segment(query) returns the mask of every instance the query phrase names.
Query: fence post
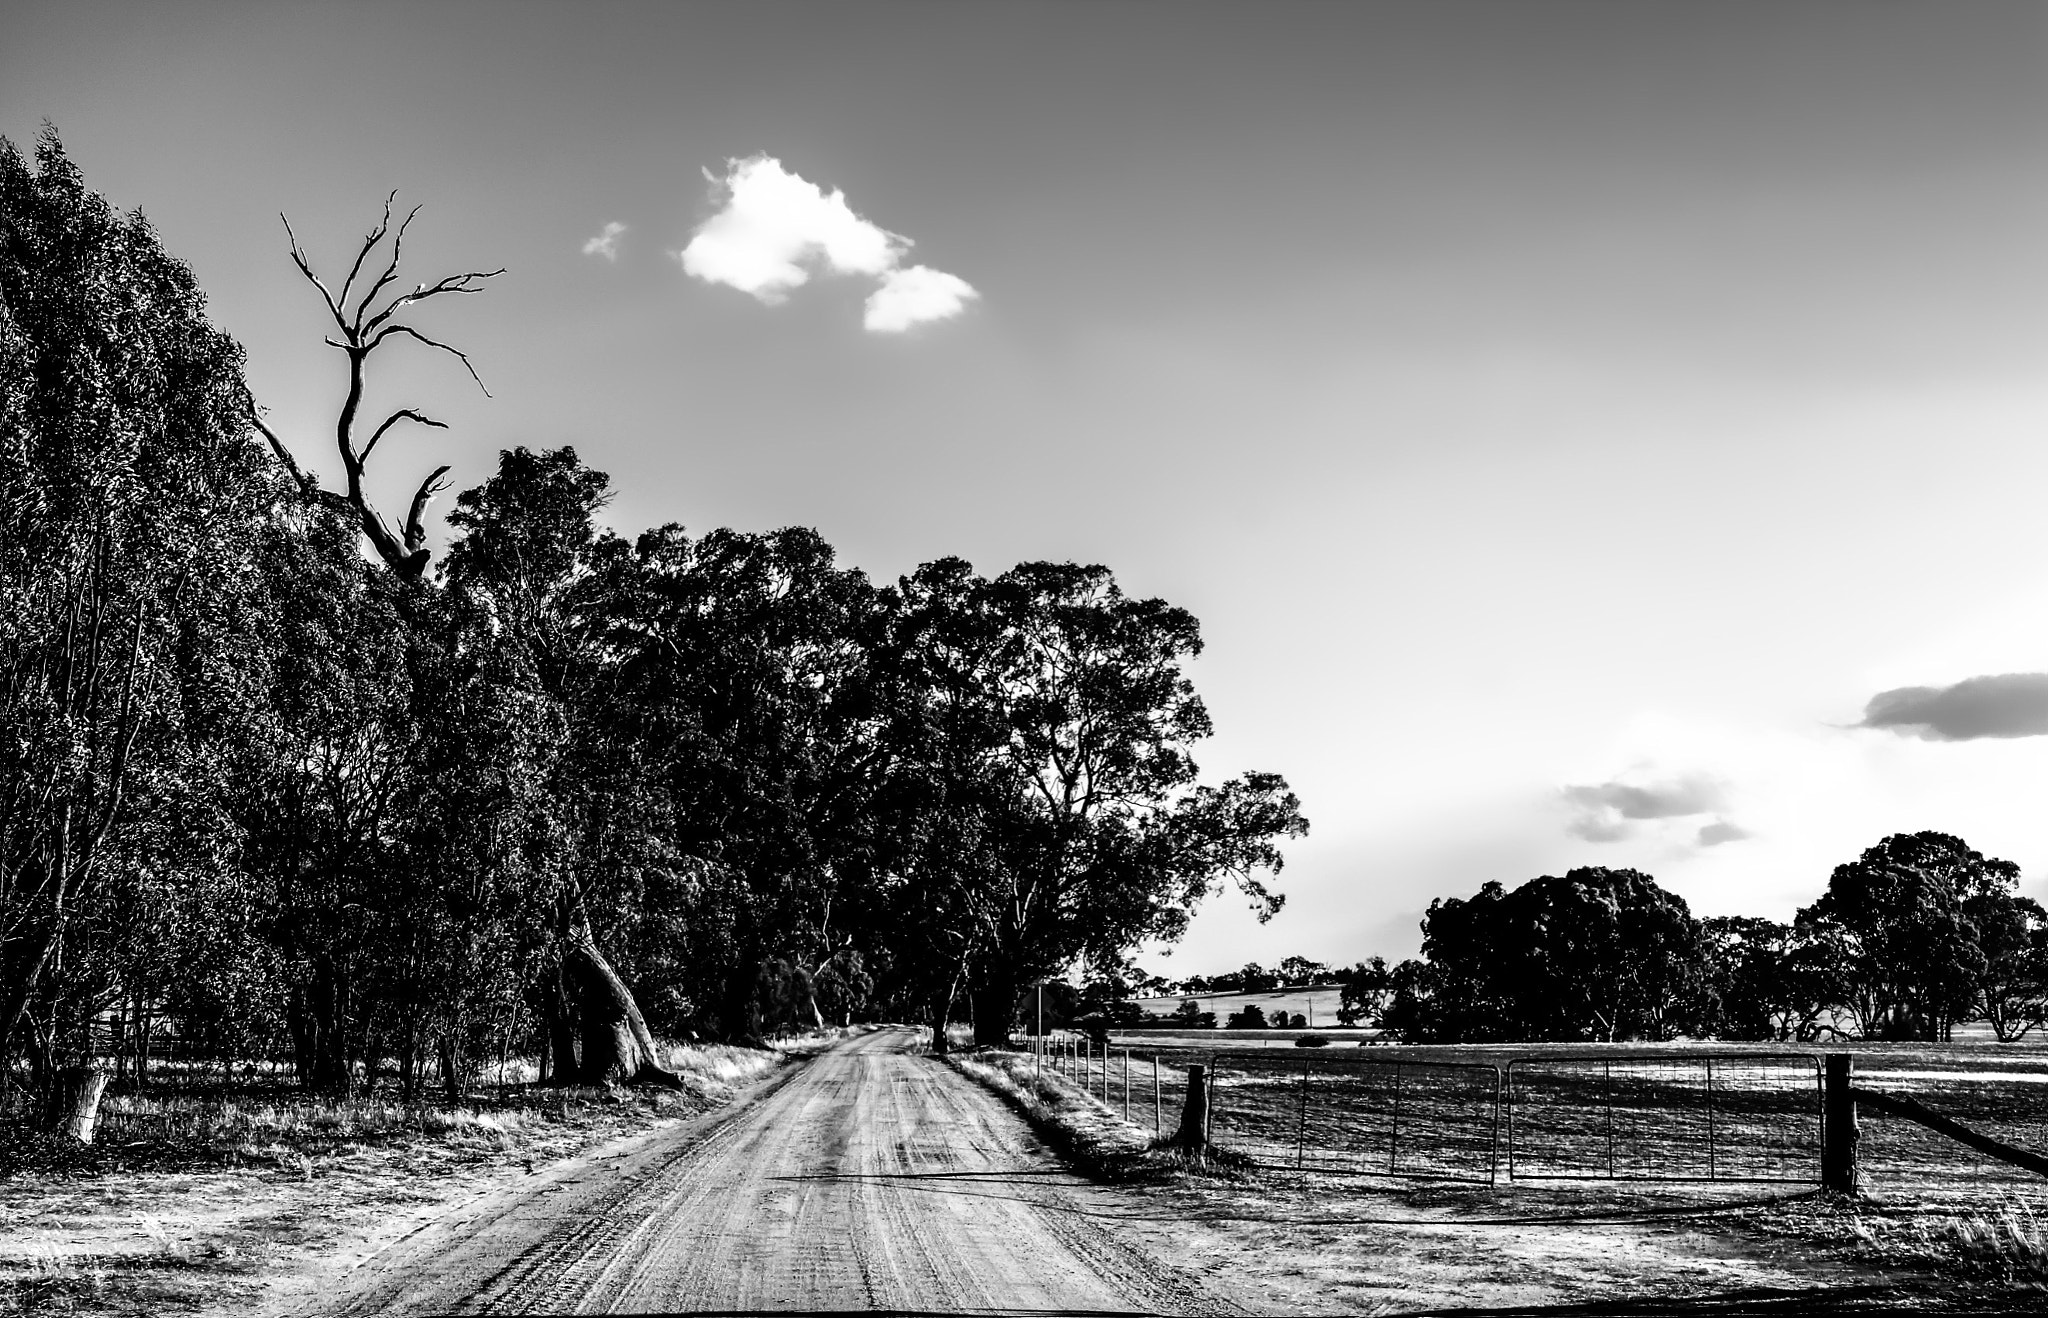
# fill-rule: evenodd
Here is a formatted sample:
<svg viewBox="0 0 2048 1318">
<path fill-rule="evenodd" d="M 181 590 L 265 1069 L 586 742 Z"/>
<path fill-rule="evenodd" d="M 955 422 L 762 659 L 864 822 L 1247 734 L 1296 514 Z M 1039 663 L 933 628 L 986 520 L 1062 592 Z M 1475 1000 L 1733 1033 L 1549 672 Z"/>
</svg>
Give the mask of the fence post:
<svg viewBox="0 0 2048 1318">
<path fill-rule="evenodd" d="M 1388 1175 L 1394 1175 L 1398 1163 L 1398 1140 L 1400 1125 L 1402 1089 L 1402 1067 L 1397 1062 L 1394 1069 L 1394 1100 L 1392 1112 L 1389 1149 Z"/>
<path fill-rule="evenodd" d="M 1609 1058 L 1604 1060 L 1605 1074 L 1605 1087 L 1607 1166 L 1608 1178 L 1613 1179 L 1615 1175 L 1614 1157 L 1615 1149 L 1615 1132 L 1613 1102 L 1612 1060 Z"/>
<path fill-rule="evenodd" d="M 1127 1048 L 1123 1050 L 1123 1118 L 1128 1122 L 1130 1118 L 1131 1096 L 1130 1054 Z"/>
<path fill-rule="evenodd" d="M 1709 1171 L 1708 1177 L 1710 1181 L 1717 1179 L 1717 1160 L 1715 1115 L 1713 1106 L 1714 1088 L 1713 1059 L 1709 1055 L 1705 1061 L 1706 1087 L 1706 1105 Z"/>
<path fill-rule="evenodd" d="M 1205 1152 L 1208 1142 L 1209 1116 L 1209 1101 L 1207 1077 L 1208 1068 L 1202 1063 L 1189 1063 L 1186 1069 L 1187 1091 L 1179 1127 L 1174 1142 L 1182 1148 L 1191 1152 Z"/>
<path fill-rule="evenodd" d="M 1297 1171 L 1302 1170 L 1304 1161 L 1305 1135 L 1305 1118 L 1310 1078 L 1309 1064 L 1304 1063 L 1297 1123 Z"/>
<path fill-rule="evenodd" d="M 1152 1063 L 1155 1110 L 1155 1138 L 1163 1133 L 1163 1114 L 1161 1098 L 1160 1073 L 1160 1061 L 1157 1053 L 1155 1052 Z"/>
<path fill-rule="evenodd" d="M 1857 1144 L 1860 1137 L 1855 1101 L 1852 1093 L 1853 1055 L 1845 1053 L 1827 1053 L 1823 1117 L 1822 1184 L 1825 1189 L 1853 1195 L 1858 1192 Z"/>
</svg>

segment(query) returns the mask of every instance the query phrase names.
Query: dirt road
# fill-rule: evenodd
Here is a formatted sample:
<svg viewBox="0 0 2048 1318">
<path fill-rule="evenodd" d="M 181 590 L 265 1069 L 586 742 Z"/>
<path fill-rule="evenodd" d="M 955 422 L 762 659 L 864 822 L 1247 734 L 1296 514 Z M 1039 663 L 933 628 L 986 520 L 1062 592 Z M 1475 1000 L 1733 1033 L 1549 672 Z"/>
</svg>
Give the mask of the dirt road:
<svg viewBox="0 0 2048 1318">
<path fill-rule="evenodd" d="M 1048 1154 L 1020 1118 L 947 1066 L 915 1053 L 913 1032 L 895 1029 L 847 1040 L 732 1109 L 665 1133 L 613 1161 L 594 1160 L 503 1194 L 423 1230 L 360 1270 L 368 1274 L 327 1307 L 331 1314 L 732 1312 L 883 1309 L 1037 1313 L 1234 1313 L 1242 1310 L 1159 1262 L 1091 1205 L 1085 1188 Z"/>
</svg>

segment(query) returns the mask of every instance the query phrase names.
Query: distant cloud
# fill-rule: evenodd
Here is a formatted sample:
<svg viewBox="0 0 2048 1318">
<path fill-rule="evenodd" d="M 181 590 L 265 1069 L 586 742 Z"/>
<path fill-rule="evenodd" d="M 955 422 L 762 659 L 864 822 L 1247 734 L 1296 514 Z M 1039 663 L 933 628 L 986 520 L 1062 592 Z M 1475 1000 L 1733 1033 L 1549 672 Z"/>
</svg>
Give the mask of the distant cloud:
<svg viewBox="0 0 2048 1318">
<path fill-rule="evenodd" d="M 583 254 L 600 256 L 609 261 L 616 261 L 617 257 L 619 240 L 629 227 L 619 222 L 607 222 L 598 235 L 587 240 L 582 248 Z"/>
<path fill-rule="evenodd" d="M 785 301 L 790 291 L 808 282 L 814 270 L 874 277 L 882 282 L 866 303 L 865 327 L 873 332 L 901 332 L 918 323 L 955 316 L 978 293 L 959 277 L 924 266 L 900 267 L 912 240 L 885 230 L 855 213 L 840 190 L 829 192 L 786 170 L 774 157 L 758 156 L 729 162 L 724 179 L 705 172 L 722 207 L 699 227 L 678 258 L 686 273 L 705 282 L 730 286 L 772 305 Z"/>
<path fill-rule="evenodd" d="M 2048 673 L 2016 673 L 1968 678 L 1946 687 L 1909 687 L 1883 691 L 1870 699 L 1859 727 L 1876 728 L 1931 740 L 1960 740 L 2048 735 Z"/>
<path fill-rule="evenodd" d="M 1744 840 L 1753 836 L 1750 832 L 1728 821 L 1719 819 L 1700 828 L 1697 837 L 1697 844 L 1702 847 L 1711 847 L 1734 841 Z"/>
<path fill-rule="evenodd" d="M 891 271 L 884 275 L 881 286 L 866 301 L 864 328 L 877 332 L 900 332 L 922 321 L 948 318 L 959 313 L 966 302 L 979 296 L 976 290 L 956 276 L 925 266 L 920 265 Z"/>
<path fill-rule="evenodd" d="M 1566 786 L 1560 794 L 1578 813 L 1567 830 L 1575 836 L 1594 842 L 1619 841 L 1633 834 L 1633 823 L 1713 813 L 1726 807 L 1726 794 L 1720 783 L 1703 776 L 1694 775 L 1643 785 L 1614 781 L 1599 784 Z"/>
</svg>

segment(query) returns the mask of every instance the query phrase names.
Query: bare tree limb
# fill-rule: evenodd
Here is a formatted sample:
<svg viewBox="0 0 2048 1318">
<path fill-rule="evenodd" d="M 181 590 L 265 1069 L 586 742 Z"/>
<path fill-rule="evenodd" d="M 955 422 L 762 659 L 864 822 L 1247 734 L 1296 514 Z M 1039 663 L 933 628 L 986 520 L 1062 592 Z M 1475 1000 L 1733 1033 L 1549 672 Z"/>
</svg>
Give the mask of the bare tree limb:
<svg viewBox="0 0 2048 1318">
<path fill-rule="evenodd" d="M 450 353 L 460 360 L 487 397 L 492 396 L 473 366 L 468 356 L 460 350 L 446 343 L 435 339 L 409 326 L 401 324 L 392 324 L 381 330 L 361 348 L 366 353 L 373 349 L 390 336 L 400 334 L 409 336 L 427 345 Z"/>
<path fill-rule="evenodd" d="M 415 206 L 400 224 L 394 236 L 390 258 L 383 272 L 358 303 L 354 315 L 358 336 L 365 332 L 364 315 L 379 294 L 394 278 L 400 264 L 403 239 L 407 229 L 420 208 Z"/>
<path fill-rule="evenodd" d="M 307 500 L 352 516 L 357 514 L 357 510 L 343 495 L 320 488 L 316 481 L 302 470 L 282 440 L 259 413 L 253 400 L 244 393 L 250 419 L 265 438 L 274 454 Z"/>
<path fill-rule="evenodd" d="M 395 424 L 402 420 L 410 420 L 429 427 L 447 429 L 447 423 L 432 418 L 410 408 L 397 410 L 379 425 L 361 450 L 360 461 L 366 464 L 381 437 Z"/>
<path fill-rule="evenodd" d="M 290 244 L 290 255 L 302 273 L 319 291 L 338 327 L 346 337 L 350 328 L 332 292 L 312 271 L 308 260 L 297 242 L 295 233 L 284 213 L 280 211 L 280 218 L 286 228 Z"/>
<path fill-rule="evenodd" d="M 446 277 L 431 285 L 423 284 L 416 286 L 412 292 L 396 298 L 361 327 L 361 332 L 366 334 L 377 330 L 402 308 L 442 294 L 471 294 L 483 291 L 481 282 L 505 273 L 505 267 L 490 271 L 474 271 Z"/>
<path fill-rule="evenodd" d="M 349 298 L 350 290 L 359 274 L 365 260 L 388 231 L 392 204 L 395 200 L 396 192 L 395 188 L 386 198 L 382 218 L 366 236 L 347 277 L 344 282 L 337 297 L 338 303 L 345 306 Z"/>
<path fill-rule="evenodd" d="M 425 540 L 423 518 L 427 507 L 434 497 L 447 488 L 447 483 L 444 478 L 450 470 L 450 466 L 444 465 L 439 467 L 421 484 L 412 501 L 404 530 L 404 543 L 408 553 L 418 553 Z"/>
</svg>

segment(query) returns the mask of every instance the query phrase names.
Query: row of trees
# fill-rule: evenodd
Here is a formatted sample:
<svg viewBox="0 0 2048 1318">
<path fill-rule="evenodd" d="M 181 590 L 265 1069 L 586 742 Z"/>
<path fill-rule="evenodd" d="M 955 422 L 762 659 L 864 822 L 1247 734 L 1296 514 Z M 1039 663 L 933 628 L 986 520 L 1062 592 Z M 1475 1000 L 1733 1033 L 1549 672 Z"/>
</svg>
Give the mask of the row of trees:
<svg viewBox="0 0 2048 1318">
<path fill-rule="evenodd" d="M 690 534 L 671 524 L 626 540 L 601 526 L 608 482 L 569 449 L 506 452 L 495 474 L 454 500 L 449 550 L 436 562 L 423 518 L 448 469 L 428 475 L 395 528 L 370 497 L 372 462 L 435 420 L 418 409 L 369 410 L 377 354 L 404 347 L 468 358 L 418 325 L 422 308 L 483 290 L 494 270 L 409 285 L 397 276 L 408 217 L 385 212 L 335 284 L 292 239 L 289 255 L 321 303 L 348 387 L 330 440 L 345 480 L 327 489 L 250 398 L 237 345 L 207 322 L 200 290 L 139 216 L 114 213 L 45 132 L 32 163 L 0 139 L 0 1034 L 0 1063 L 44 1077 L 82 1052 L 88 1021 L 114 1006 L 135 1020 L 166 1013 L 232 1055 L 287 1052 L 308 1085 L 341 1090 L 389 1065 L 410 1090 L 434 1067 L 454 1086 L 490 1055 L 534 1051 L 555 1080 L 664 1080 L 655 1034 L 737 1037 L 869 1012 L 941 1023 L 966 1009 L 984 1040 L 1008 1034 L 1023 985 L 1081 962 L 1115 967 L 1139 940 L 1177 937 L 1203 895 L 1233 883 L 1269 917 L 1281 842 L 1308 827 L 1283 779 L 1267 772 L 1202 783 L 1191 753 L 1211 724 L 1183 669 L 1202 647 L 1195 618 L 1161 600 L 1126 597 L 1107 568 L 1040 561 L 989 578 L 942 558 L 892 585 L 872 583 L 811 530 Z"/>
<path fill-rule="evenodd" d="M 1693 918 L 1685 902 L 1637 871 L 1584 867 L 1508 889 L 1490 882 L 1474 898 L 1433 901 L 1423 923 L 1423 957 L 1389 968 L 1379 958 L 1358 968 L 1344 994 L 1345 1023 L 1370 1021 L 1407 1040 L 1437 1042 L 1664 1039 L 1678 1036 L 1810 1042 L 1836 1034 L 1878 1039 L 1946 1040 L 1960 1022 L 1985 1019 L 2000 1040 L 2013 1040 L 2048 1023 L 2048 912 L 2017 892 L 2018 866 L 1979 854 L 1953 835 L 1923 832 L 1890 836 L 1833 872 L 1826 892 L 1788 924 L 1750 917 Z"/>
</svg>

